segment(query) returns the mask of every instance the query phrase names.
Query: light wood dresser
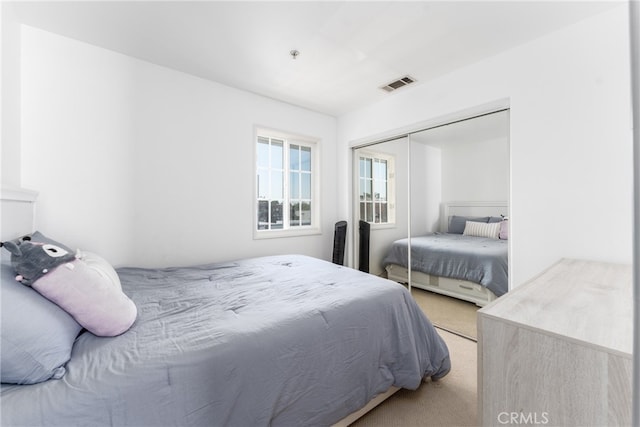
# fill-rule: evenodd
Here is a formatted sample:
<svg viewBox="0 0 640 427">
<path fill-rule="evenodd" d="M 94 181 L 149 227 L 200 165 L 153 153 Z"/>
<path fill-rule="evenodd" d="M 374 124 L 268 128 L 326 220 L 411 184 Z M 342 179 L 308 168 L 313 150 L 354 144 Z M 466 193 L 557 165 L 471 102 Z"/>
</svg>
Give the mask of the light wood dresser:
<svg viewBox="0 0 640 427">
<path fill-rule="evenodd" d="M 631 425 L 633 320 L 632 267 L 626 265 L 568 259 L 563 259 L 538 276 L 478 311 L 478 393 L 479 423 L 484 426 L 497 425 L 604 426 Z"/>
</svg>

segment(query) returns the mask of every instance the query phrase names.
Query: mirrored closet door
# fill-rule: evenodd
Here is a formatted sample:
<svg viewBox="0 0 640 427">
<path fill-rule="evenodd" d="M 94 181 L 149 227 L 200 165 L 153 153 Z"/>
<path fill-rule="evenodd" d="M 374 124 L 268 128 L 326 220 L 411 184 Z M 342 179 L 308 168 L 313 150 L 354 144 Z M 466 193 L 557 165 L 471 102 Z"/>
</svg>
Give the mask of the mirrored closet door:
<svg viewBox="0 0 640 427">
<path fill-rule="evenodd" d="M 468 283 L 448 283 L 437 276 L 423 273 L 418 266 L 421 262 L 421 254 L 418 250 L 422 237 L 449 231 L 448 221 L 452 213 L 462 216 L 466 214 L 498 217 L 502 215 L 508 216 L 509 178 L 509 111 L 505 110 L 414 132 L 396 139 L 353 148 L 354 166 L 354 225 L 364 219 L 370 226 L 369 272 L 405 284 L 433 322 L 456 333 L 475 337 L 475 312 L 485 295 L 465 297 L 448 291 L 448 285 L 467 293 Z M 359 231 L 357 225 L 354 229 L 354 258 L 357 269 L 359 264 Z"/>
</svg>

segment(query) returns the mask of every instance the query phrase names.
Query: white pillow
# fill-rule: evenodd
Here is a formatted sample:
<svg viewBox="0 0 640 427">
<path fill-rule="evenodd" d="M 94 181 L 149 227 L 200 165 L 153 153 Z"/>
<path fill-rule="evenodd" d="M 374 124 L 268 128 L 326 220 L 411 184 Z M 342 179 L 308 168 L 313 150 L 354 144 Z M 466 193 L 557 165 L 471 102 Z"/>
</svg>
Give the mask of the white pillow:
<svg viewBox="0 0 640 427">
<path fill-rule="evenodd" d="M 500 238 L 499 237 L 501 222 L 493 223 L 484 223 L 469 221 L 467 221 L 464 230 L 463 235 L 469 236 L 486 237 L 496 239 Z"/>
</svg>

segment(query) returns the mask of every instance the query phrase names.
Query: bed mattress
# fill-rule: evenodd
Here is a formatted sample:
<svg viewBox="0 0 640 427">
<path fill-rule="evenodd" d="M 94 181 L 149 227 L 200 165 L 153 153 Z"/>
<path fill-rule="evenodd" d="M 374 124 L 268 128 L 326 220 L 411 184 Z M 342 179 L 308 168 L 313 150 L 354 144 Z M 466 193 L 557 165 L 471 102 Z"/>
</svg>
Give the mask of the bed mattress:
<svg viewBox="0 0 640 427">
<path fill-rule="evenodd" d="M 499 297 L 508 291 L 508 244 L 506 240 L 446 233 L 434 233 L 428 235 L 411 238 L 411 269 L 432 275 L 471 281 L 486 287 Z M 394 242 L 383 261 L 384 266 L 395 264 L 408 268 L 408 239 L 401 239 Z"/>
<path fill-rule="evenodd" d="M 447 347 L 404 287 L 390 281 L 305 256 L 291 255 L 258 258 L 186 268 L 151 269 L 123 268 L 118 271 L 124 290 L 138 306 L 138 318 L 130 330 L 114 338 L 99 338 L 86 331 L 77 338 L 64 378 L 27 386 L 1 385 L 2 425 L 223 426 L 330 425 L 366 404 L 369 399 L 393 386 L 416 390 L 424 376 L 439 379 L 451 369 Z"/>
</svg>

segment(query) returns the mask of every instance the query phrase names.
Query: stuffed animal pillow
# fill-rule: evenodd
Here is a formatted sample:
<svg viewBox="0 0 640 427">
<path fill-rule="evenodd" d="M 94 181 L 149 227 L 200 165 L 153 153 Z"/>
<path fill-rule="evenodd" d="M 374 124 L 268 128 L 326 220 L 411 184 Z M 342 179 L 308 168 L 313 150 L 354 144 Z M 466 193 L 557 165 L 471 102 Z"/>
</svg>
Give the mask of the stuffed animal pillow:
<svg viewBox="0 0 640 427">
<path fill-rule="evenodd" d="M 137 307 L 122 291 L 117 273 L 105 260 L 95 254 L 79 251 L 69 260 L 69 249 L 58 243 L 46 238 L 40 233 L 36 233 L 11 242 L 4 242 L 3 246 L 11 252 L 12 264 L 17 275 L 16 280 L 30 286 L 46 298 L 55 303 L 72 316 L 81 326 L 98 336 L 116 336 L 129 329 L 137 317 Z"/>
<path fill-rule="evenodd" d="M 39 278 L 59 266 L 68 262 L 75 260 L 75 253 L 67 247 L 48 238 L 36 231 L 33 235 L 24 236 L 16 240 L 2 243 L 2 245 L 11 252 L 11 263 L 17 274 L 16 280 L 25 285 L 30 286 Z"/>
</svg>

